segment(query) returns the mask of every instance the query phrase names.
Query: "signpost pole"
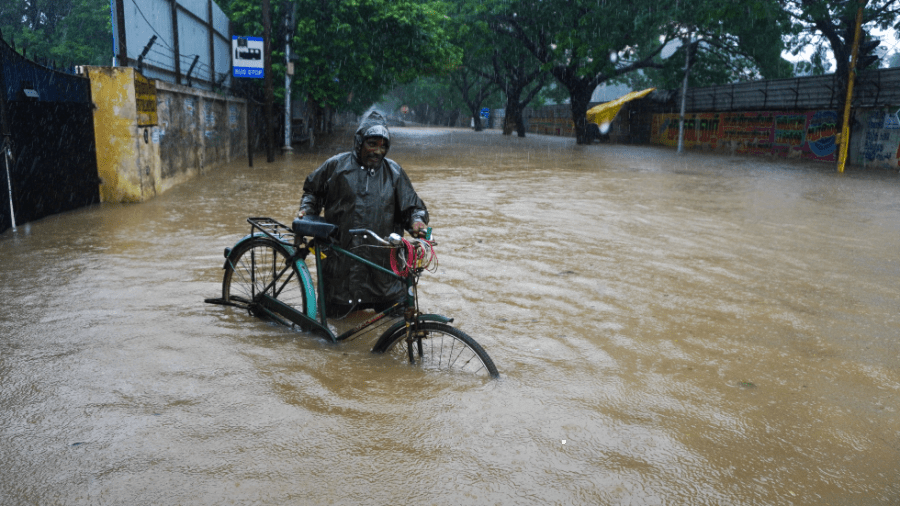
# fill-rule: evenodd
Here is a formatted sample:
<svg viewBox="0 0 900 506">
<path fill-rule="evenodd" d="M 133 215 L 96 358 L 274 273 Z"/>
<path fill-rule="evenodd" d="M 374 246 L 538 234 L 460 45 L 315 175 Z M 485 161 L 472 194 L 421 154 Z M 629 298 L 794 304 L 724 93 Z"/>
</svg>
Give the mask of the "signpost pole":
<svg viewBox="0 0 900 506">
<path fill-rule="evenodd" d="M 240 79 L 244 78 L 263 79 L 269 74 L 266 70 L 263 62 L 267 60 L 263 55 L 266 46 L 264 39 L 256 36 L 244 36 L 232 35 L 232 77 Z M 246 97 L 247 103 L 247 136 L 249 165 L 253 167 L 253 151 L 257 143 L 259 124 L 259 116 L 254 114 L 254 99 L 249 92 Z M 268 123 L 270 115 L 262 117 L 262 127 L 266 132 L 271 132 Z M 272 146 L 272 139 L 266 135 L 265 140 Z M 269 162 L 273 161 L 274 155 L 270 154 Z"/>
</svg>

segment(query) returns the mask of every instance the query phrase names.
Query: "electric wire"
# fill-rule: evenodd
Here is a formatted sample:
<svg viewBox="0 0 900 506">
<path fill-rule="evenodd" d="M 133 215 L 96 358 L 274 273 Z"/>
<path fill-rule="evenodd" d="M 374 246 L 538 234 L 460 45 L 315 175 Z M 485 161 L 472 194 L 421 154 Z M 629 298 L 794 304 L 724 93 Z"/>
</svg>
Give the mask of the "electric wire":
<svg viewBox="0 0 900 506">
<path fill-rule="evenodd" d="M 171 51 L 170 55 L 150 48 L 150 52 L 155 52 L 167 59 L 171 58 L 175 53 L 174 48 L 167 43 L 166 40 L 153 25 L 141 9 L 136 0 L 132 0 L 132 3 L 139 14 L 144 20 L 156 36 L 160 44 Z M 189 66 L 194 57 L 199 55 L 193 54 L 189 55 L 178 53 L 178 58 L 182 64 L 187 63 Z M 174 65 L 165 64 L 157 60 L 152 60 L 145 58 L 145 61 L 151 62 L 155 65 L 170 71 L 174 71 Z M 206 69 L 206 74 L 210 74 L 211 67 L 205 63 L 200 61 L 194 69 L 199 70 Z"/>
<path fill-rule="evenodd" d="M 391 268 L 394 273 L 402 277 L 408 276 L 412 271 L 419 272 L 423 271 L 436 272 L 438 265 L 437 257 L 434 247 L 434 242 L 422 239 L 415 238 L 410 240 L 402 239 L 401 245 L 394 249 L 390 257 Z"/>
<path fill-rule="evenodd" d="M 132 0 L 132 4 L 133 3 L 137 11 L 158 38 L 163 45 L 168 48 L 174 52 L 174 49 L 168 45 L 163 37 L 155 28 L 150 22 L 144 14 L 140 8 L 136 0 Z"/>
</svg>

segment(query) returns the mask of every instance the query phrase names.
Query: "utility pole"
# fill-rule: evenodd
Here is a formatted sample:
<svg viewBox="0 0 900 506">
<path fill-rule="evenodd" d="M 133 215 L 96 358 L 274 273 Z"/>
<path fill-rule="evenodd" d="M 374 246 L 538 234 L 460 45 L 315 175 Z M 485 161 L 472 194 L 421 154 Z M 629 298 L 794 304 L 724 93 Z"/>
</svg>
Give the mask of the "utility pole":
<svg viewBox="0 0 900 506">
<path fill-rule="evenodd" d="M 864 6 L 867 0 L 860 0 L 855 23 L 855 28 L 849 68 L 849 72 L 846 99 L 844 108 L 837 167 L 837 172 L 843 173 L 845 168 L 849 145 L 850 130 L 849 126 L 854 83 L 856 71 L 857 60 Z"/>
<path fill-rule="evenodd" d="M 264 33 L 264 68 L 265 90 L 265 127 L 267 143 L 267 163 L 273 163 L 275 158 L 274 149 L 273 96 L 273 86 L 271 62 L 271 30 L 270 7 L 270 0 L 262 0 L 262 10 Z"/>
<path fill-rule="evenodd" d="M 283 152 L 287 153 L 292 152 L 292 121 L 291 98 L 291 83 L 293 72 L 293 65 L 291 58 L 290 44 L 293 36 L 296 8 L 296 4 L 288 0 L 291 6 L 285 8 L 285 62 L 286 66 L 285 79 L 285 101 L 284 140 Z"/>
<path fill-rule="evenodd" d="M 686 54 L 684 75 L 681 102 L 679 128 L 679 132 L 677 150 L 679 154 L 683 152 L 684 124 L 685 120 L 686 101 L 686 97 L 688 85 L 688 79 L 690 67 L 690 34 L 685 40 L 685 52 Z"/>
<path fill-rule="evenodd" d="M 120 66 L 124 67 L 129 65 L 126 40 L 125 27 L 124 0 L 115 0 L 113 5 L 115 6 L 115 20 L 116 26 L 117 44 L 115 48 L 116 54 L 116 66 Z"/>
</svg>

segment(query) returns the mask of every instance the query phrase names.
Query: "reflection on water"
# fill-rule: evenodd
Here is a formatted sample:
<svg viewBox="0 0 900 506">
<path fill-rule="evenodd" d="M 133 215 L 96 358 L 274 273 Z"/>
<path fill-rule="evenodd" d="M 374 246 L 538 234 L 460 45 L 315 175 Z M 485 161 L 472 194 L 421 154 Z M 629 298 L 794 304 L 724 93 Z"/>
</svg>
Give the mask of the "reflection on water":
<svg viewBox="0 0 900 506">
<path fill-rule="evenodd" d="M 336 346 L 201 300 L 219 294 L 224 250 L 248 231 L 246 216 L 293 217 L 305 175 L 343 145 L 248 168 L 242 159 L 139 205 L 103 205 L 45 219 L 0 236 L 0 458 L 0 504 L 85 504 L 294 504 L 331 502 L 339 504 L 895 504 L 900 496 L 900 419 L 896 402 L 900 391 L 900 294 L 900 189 L 896 173 L 834 173 L 825 165 L 788 165 L 768 159 L 709 156 L 634 146 L 576 146 L 571 139 L 537 136 L 522 139 L 462 130 L 397 128 L 390 155 L 405 167 L 430 210 L 439 244 L 440 270 L 422 281 L 424 307 L 450 316 L 489 351 L 502 372 L 499 382 L 426 373 L 369 353 L 371 339 Z"/>
</svg>

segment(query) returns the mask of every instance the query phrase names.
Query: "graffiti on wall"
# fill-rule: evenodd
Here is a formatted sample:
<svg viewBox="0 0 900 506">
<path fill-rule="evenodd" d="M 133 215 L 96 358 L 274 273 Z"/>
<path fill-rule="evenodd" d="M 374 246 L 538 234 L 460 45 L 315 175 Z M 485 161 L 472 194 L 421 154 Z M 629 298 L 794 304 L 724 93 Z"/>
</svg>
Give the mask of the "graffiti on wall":
<svg viewBox="0 0 900 506">
<path fill-rule="evenodd" d="M 833 111 L 819 111 L 812 114 L 807 127 L 807 144 L 812 152 L 821 159 L 825 159 L 830 156 L 833 161 L 836 149 L 837 113 Z"/>
<path fill-rule="evenodd" d="M 766 154 L 826 161 L 834 161 L 836 148 L 835 142 L 837 115 L 834 111 L 812 111 L 808 112 L 704 113 L 686 115 L 684 127 L 684 145 L 688 148 L 704 148 L 714 150 L 729 150 L 737 153 Z M 675 113 L 654 115 L 651 143 L 672 146 L 677 144 L 679 128 L 679 116 Z"/>
<path fill-rule="evenodd" d="M 888 168 L 900 167 L 900 120 L 898 116 L 900 109 L 891 108 L 878 110 L 867 111 L 856 117 L 864 125 L 863 140 L 857 163 Z"/>
</svg>

